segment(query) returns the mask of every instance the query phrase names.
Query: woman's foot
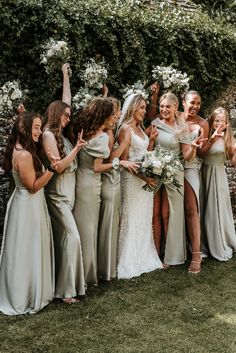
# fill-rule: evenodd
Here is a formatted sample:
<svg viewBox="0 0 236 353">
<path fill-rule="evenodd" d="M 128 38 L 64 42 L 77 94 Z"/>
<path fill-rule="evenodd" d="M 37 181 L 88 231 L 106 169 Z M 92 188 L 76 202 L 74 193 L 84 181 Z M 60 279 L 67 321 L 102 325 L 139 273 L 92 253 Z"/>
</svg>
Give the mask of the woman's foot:
<svg viewBox="0 0 236 353">
<path fill-rule="evenodd" d="M 166 270 L 170 268 L 170 265 L 167 264 L 163 262 L 163 269 Z"/>
<path fill-rule="evenodd" d="M 70 304 L 76 304 L 80 302 L 80 299 L 78 299 L 71 297 L 73 298 L 64 298 L 62 299 L 63 303 Z"/>
<path fill-rule="evenodd" d="M 188 269 L 188 273 L 196 274 L 200 272 L 201 270 L 201 263 L 202 261 L 201 252 L 192 252 L 192 259 L 190 263 L 190 265 Z"/>
</svg>

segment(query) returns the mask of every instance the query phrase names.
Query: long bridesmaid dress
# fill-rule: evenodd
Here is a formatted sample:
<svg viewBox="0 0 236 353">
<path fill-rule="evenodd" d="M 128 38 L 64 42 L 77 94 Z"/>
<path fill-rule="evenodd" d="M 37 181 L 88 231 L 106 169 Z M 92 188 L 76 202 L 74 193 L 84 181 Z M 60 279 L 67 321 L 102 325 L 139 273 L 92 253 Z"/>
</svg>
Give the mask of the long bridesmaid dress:
<svg viewBox="0 0 236 353">
<path fill-rule="evenodd" d="M 179 171 L 175 176 L 181 185 L 179 192 L 174 185 L 170 184 L 165 184 L 164 186 L 166 190 L 168 199 L 169 207 L 169 219 L 166 243 L 165 248 L 164 263 L 168 265 L 179 265 L 184 263 L 186 258 L 185 224 L 184 217 L 184 197 L 183 199 L 184 191 L 184 172 Z M 164 149 L 173 151 L 182 159 L 181 153 L 181 149 L 180 142 L 185 143 L 189 143 L 186 138 L 183 138 L 183 141 L 179 141 L 176 135 L 176 130 L 166 125 L 158 118 L 151 123 L 156 126 L 159 132 L 155 142 L 155 147 L 158 148 L 159 146 Z"/>
<path fill-rule="evenodd" d="M 111 171 L 102 173 L 101 205 L 100 209 L 99 222 L 98 245 L 98 277 L 102 279 L 107 280 L 114 279 L 117 275 L 117 257 L 118 237 L 119 225 L 121 209 L 121 199 L 120 176 L 120 171 L 112 169 Z"/>
<path fill-rule="evenodd" d="M 109 144 L 109 136 L 104 132 L 99 135 L 89 140 L 84 148 L 78 153 L 78 168 L 76 178 L 76 195 L 74 208 L 73 212 L 81 239 L 82 251 L 84 262 L 84 275 L 86 284 L 96 285 L 98 281 L 97 274 L 97 244 L 101 198 L 101 187 L 102 189 L 101 173 L 95 173 L 94 168 L 94 162 L 95 158 L 107 159 L 110 153 Z"/>
<path fill-rule="evenodd" d="M 13 170 L 13 176 L 16 187 L 8 203 L 4 226 L 3 242 L 0 260 L 0 311 L 8 315 L 15 315 L 28 313 L 32 314 L 36 313 L 49 303 L 54 298 L 54 257 L 53 242 L 50 219 L 48 212 L 43 188 L 34 194 L 30 193 L 22 184 L 18 173 Z"/>
<path fill-rule="evenodd" d="M 204 157 L 202 169 L 202 178 L 204 194 L 204 203 L 203 201 L 204 209 L 204 227 L 210 253 L 214 258 L 220 261 L 226 261 L 233 257 L 233 251 L 236 251 L 236 237 L 229 190 L 227 177 L 224 164 L 226 161 L 224 147 L 224 140 L 219 140 L 214 143 L 206 156 Z"/>
<path fill-rule="evenodd" d="M 55 298 L 70 298 L 79 295 L 85 295 L 85 288 L 83 264 L 81 245 L 80 237 L 72 211 L 75 199 L 75 175 L 77 167 L 77 161 L 75 158 L 72 163 L 60 174 L 55 174 L 48 184 L 46 191 L 46 195 L 49 211 L 51 216 L 55 249 L 55 263 L 56 279 Z M 67 138 L 63 137 L 64 147 L 64 151 L 67 156 L 73 147 Z"/>
</svg>

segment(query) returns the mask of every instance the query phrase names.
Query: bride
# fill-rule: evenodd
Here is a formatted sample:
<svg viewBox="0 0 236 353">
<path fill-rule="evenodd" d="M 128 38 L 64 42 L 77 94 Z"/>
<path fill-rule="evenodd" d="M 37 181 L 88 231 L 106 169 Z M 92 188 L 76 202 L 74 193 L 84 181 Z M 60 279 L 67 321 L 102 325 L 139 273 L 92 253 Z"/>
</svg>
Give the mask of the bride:
<svg viewBox="0 0 236 353">
<path fill-rule="evenodd" d="M 130 278 L 141 275 L 143 273 L 152 271 L 163 267 L 155 248 L 152 231 L 153 194 L 142 189 L 142 186 L 146 183 L 153 186 L 155 181 L 151 178 L 142 178 L 137 175 L 133 175 L 126 170 L 123 170 L 121 176 L 121 185 L 122 209 L 119 239 L 118 254 L 118 278 Z M 121 156 L 121 160 L 140 161 L 144 156 L 147 150 L 149 143 L 149 138 L 144 132 L 141 126 L 146 112 L 146 102 L 141 94 L 132 94 L 125 100 L 122 112 L 122 124 L 118 134 L 118 140 L 120 144 L 130 134 L 130 140 L 129 144 Z"/>
</svg>

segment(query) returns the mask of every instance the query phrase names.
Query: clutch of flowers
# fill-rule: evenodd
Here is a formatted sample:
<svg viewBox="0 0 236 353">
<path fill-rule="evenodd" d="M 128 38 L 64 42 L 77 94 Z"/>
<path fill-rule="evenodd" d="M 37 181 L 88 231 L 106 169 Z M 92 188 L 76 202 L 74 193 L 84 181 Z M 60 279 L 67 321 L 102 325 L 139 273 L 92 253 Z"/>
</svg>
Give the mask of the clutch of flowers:
<svg viewBox="0 0 236 353">
<path fill-rule="evenodd" d="M 163 149 L 159 147 L 153 151 L 148 151 L 140 165 L 138 172 L 149 177 L 156 179 L 156 186 L 152 187 L 146 183 L 142 188 L 147 191 L 157 192 L 162 184 L 170 184 L 174 185 L 177 189 L 180 194 L 180 190 L 181 186 L 180 182 L 176 178 L 176 174 L 180 171 L 184 171 L 183 166 L 179 159 L 178 154 L 173 151 Z"/>
</svg>

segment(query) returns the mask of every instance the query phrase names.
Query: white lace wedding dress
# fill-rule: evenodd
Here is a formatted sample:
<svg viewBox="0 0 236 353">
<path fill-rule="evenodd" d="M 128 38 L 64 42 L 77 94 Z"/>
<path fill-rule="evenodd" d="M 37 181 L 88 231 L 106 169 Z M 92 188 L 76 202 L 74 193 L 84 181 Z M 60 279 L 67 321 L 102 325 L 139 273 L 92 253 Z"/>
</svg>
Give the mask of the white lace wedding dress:
<svg viewBox="0 0 236 353">
<path fill-rule="evenodd" d="M 154 243 L 152 231 L 153 201 L 153 193 L 143 190 L 142 187 L 146 183 L 138 177 L 130 173 L 126 170 L 123 170 L 121 174 L 122 211 L 120 228 L 118 252 L 118 278 L 130 278 L 141 275 L 143 273 L 152 271 L 158 268 L 162 268 L 162 264 L 158 256 Z M 129 151 L 129 161 L 140 161 L 145 154 L 149 143 L 149 138 L 143 133 L 143 138 L 140 137 L 132 131 L 131 138 L 131 143 Z"/>
</svg>

